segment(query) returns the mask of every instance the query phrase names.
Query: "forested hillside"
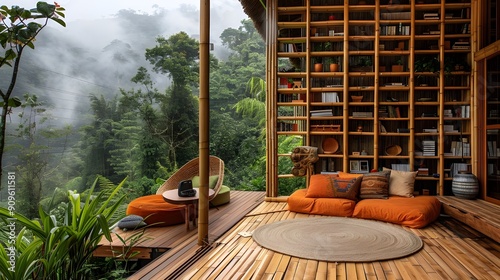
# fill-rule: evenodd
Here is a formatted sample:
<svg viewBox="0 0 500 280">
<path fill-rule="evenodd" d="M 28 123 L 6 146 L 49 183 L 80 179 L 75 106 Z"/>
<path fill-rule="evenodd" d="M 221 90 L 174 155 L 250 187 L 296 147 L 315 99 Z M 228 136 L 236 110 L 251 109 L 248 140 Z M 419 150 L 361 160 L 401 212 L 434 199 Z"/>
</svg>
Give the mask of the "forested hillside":
<svg viewBox="0 0 500 280">
<path fill-rule="evenodd" d="M 116 185 L 128 176 L 125 187 L 128 200 L 151 193 L 178 168 L 198 154 L 198 40 L 181 29 L 168 36 L 161 35 L 153 23 L 158 22 L 157 15 L 138 15 L 124 11 L 116 20 L 129 22 L 131 37 L 116 39 L 110 34 L 109 43 L 101 49 L 90 48 L 62 35 L 60 30 L 48 28 L 37 37 L 36 48 L 25 53 L 14 94 L 23 101 L 23 106 L 11 110 L 7 126 L 7 150 L 4 155 L 4 174 L 15 171 L 17 191 L 17 210 L 29 217 L 36 217 L 39 204 L 47 207 L 65 199 L 65 195 L 58 195 L 52 200 L 53 194 L 73 190 L 83 192 L 91 186 L 97 176 L 102 175 Z M 239 29 L 225 29 L 219 39 L 221 43 L 211 60 L 210 86 L 210 152 L 226 162 L 225 184 L 235 189 L 265 190 L 265 151 L 264 108 L 265 46 L 250 20 L 242 20 Z M 8 83 L 8 69 L 1 69 L 0 84 Z M 4 203 L 7 196 L 3 187 L 1 199 Z M 153 28 L 139 28 L 147 25 Z"/>
</svg>

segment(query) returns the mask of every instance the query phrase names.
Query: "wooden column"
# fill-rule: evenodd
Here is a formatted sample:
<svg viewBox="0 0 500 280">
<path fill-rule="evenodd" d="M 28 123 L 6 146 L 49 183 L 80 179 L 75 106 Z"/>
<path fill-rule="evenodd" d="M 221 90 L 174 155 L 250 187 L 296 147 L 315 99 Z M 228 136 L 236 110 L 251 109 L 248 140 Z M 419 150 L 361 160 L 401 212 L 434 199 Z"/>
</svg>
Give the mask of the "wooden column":
<svg viewBox="0 0 500 280">
<path fill-rule="evenodd" d="M 199 104 L 199 171 L 200 179 L 198 217 L 198 245 L 203 245 L 208 243 L 208 224 L 209 192 L 208 181 L 209 173 L 209 73 L 210 21 L 210 0 L 200 0 L 200 47 L 199 52 L 200 58 L 199 81 L 200 85 Z"/>
</svg>

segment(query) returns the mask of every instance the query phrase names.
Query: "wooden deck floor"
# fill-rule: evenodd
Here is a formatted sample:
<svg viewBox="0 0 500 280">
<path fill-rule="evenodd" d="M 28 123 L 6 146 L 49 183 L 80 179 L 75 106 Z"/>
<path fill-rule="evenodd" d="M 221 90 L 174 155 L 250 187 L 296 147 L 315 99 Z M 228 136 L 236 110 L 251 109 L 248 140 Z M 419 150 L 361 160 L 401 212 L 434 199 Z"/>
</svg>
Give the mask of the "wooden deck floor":
<svg viewBox="0 0 500 280">
<path fill-rule="evenodd" d="M 198 238 L 196 228 L 192 227 L 187 232 L 184 224 L 165 227 L 153 227 L 142 230 L 128 231 L 123 231 L 119 229 L 115 229 L 112 242 L 108 242 L 105 238 L 100 242 L 99 247 L 93 254 L 96 257 L 115 257 L 123 252 L 136 252 L 134 258 L 139 259 L 152 259 L 169 250 L 176 247 L 186 247 L 186 244 L 197 243 Z M 209 241 L 211 242 L 226 232 L 263 201 L 265 192 L 257 192 L 231 191 L 231 202 L 227 204 L 209 210 Z M 133 239 L 140 236 L 138 235 L 142 235 L 140 242 L 134 242 Z M 132 244 L 132 247 L 126 246 Z"/>
<path fill-rule="evenodd" d="M 424 242 L 424 248 L 416 254 L 396 260 L 361 263 L 332 263 L 296 258 L 273 252 L 257 245 L 251 237 L 246 237 L 241 234 L 251 232 L 259 226 L 281 220 L 310 217 L 307 215 L 286 211 L 286 202 L 263 202 L 229 231 L 216 240 L 212 246 L 201 248 L 194 246 L 187 246 L 187 241 L 168 251 L 134 274 L 128 279 L 500 279 L 500 244 L 473 229 L 450 217 L 443 217 L 431 225 L 423 229 L 409 229 L 421 237 Z M 190 242 L 195 244 L 196 240 Z"/>
</svg>

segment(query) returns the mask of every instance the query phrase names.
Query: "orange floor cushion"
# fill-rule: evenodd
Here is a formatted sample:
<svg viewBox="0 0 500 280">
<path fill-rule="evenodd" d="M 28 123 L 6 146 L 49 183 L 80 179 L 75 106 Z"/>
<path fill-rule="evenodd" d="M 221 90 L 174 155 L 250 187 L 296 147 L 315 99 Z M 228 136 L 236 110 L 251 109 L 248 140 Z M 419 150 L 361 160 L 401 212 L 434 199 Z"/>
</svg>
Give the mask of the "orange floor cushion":
<svg viewBox="0 0 500 280">
<path fill-rule="evenodd" d="M 185 221 L 184 216 L 185 210 L 185 206 L 181 205 L 176 205 L 165 202 L 161 194 L 157 194 L 140 197 L 129 203 L 126 213 L 128 215 L 137 215 L 143 217 L 148 225 L 157 226 L 166 226 L 184 223 Z"/>
<path fill-rule="evenodd" d="M 288 210 L 294 212 L 332 216 L 349 217 L 352 215 L 356 202 L 352 200 L 341 198 L 310 198 L 306 197 L 307 189 L 300 189 L 291 194 L 287 200 L 288 204 Z"/>
<path fill-rule="evenodd" d="M 411 198 L 393 196 L 388 199 L 365 199 L 358 202 L 354 210 L 353 217 L 366 219 L 370 219 L 388 222 L 405 226 L 412 228 L 421 228 L 436 220 L 440 216 L 441 205 L 440 201 L 435 197 L 431 196 L 419 196 Z"/>
</svg>

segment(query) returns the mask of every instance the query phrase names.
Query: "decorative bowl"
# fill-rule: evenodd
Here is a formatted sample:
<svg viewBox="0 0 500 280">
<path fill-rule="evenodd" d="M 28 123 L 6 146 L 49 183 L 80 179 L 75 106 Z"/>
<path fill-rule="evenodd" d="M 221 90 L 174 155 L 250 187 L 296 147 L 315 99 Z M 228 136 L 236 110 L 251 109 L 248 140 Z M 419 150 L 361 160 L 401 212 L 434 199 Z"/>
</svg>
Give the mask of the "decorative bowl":
<svg viewBox="0 0 500 280">
<path fill-rule="evenodd" d="M 334 138 L 325 138 L 322 143 L 322 148 L 324 153 L 327 154 L 332 154 L 337 152 L 339 147 L 339 145 L 338 141 Z"/>
<path fill-rule="evenodd" d="M 391 145 L 387 147 L 386 147 L 385 151 L 386 155 L 392 156 L 396 156 L 402 153 L 402 147 L 398 145 Z"/>
<path fill-rule="evenodd" d="M 356 96 L 352 95 L 351 98 L 353 102 L 361 102 L 363 98 L 363 96 Z"/>
</svg>

